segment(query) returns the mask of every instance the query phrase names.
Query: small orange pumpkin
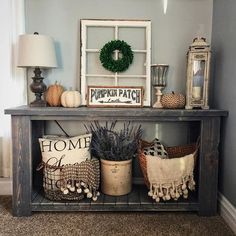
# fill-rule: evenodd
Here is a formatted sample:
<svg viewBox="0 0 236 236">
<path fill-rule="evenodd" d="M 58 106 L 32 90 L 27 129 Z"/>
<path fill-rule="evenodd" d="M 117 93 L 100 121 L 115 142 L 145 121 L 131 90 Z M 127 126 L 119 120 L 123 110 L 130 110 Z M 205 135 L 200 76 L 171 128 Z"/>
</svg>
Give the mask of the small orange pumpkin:
<svg viewBox="0 0 236 236">
<path fill-rule="evenodd" d="M 183 108 L 185 105 L 185 97 L 184 95 L 180 93 L 176 93 L 172 92 L 173 93 L 165 94 L 163 95 L 161 99 L 161 103 L 164 109 L 165 108 L 174 109 Z"/>
<path fill-rule="evenodd" d="M 61 106 L 61 96 L 64 90 L 63 86 L 61 86 L 61 85 L 57 83 L 57 82 L 56 80 L 55 84 L 49 86 L 46 92 L 46 99 L 47 103 L 51 106 Z"/>
</svg>

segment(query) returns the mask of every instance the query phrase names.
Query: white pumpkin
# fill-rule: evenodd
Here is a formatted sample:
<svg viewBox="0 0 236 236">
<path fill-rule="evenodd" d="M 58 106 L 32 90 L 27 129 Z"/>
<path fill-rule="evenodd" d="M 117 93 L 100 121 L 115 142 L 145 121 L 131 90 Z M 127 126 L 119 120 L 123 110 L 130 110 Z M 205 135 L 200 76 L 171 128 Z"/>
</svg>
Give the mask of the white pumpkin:
<svg viewBox="0 0 236 236">
<path fill-rule="evenodd" d="M 63 107 L 73 108 L 78 107 L 81 105 L 81 94 L 77 91 L 73 91 L 69 90 L 71 91 L 64 91 L 61 96 L 61 103 Z"/>
</svg>

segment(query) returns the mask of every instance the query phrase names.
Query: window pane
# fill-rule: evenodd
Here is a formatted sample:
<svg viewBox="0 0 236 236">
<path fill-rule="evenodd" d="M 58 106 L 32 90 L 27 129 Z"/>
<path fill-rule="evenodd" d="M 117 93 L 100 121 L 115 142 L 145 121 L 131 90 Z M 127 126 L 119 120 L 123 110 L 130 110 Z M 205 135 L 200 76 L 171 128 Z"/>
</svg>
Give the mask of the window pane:
<svg viewBox="0 0 236 236">
<path fill-rule="evenodd" d="M 119 27 L 119 39 L 123 40 L 129 44 L 131 46 L 132 50 L 138 49 L 139 50 L 145 50 L 146 48 L 146 29 L 142 27 L 133 28 L 127 27 Z"/>
<path fill-rule="evenodd" d="M 113 27 L 93 27 L 89 26 L 91 27 L 87 27 L 87 49 L 100 49 L 108 42 L 115 38 L 114 36 L 115 28 Z"/>
<path fill-rule="evenodd" d="M 88 53 L 87 54 L 87 66 L 86 73 L 89 74 L 104 74 L 106 75 L 115 74 L 105 69 L 102 65 L 99 58 L 99 53 L 90 52 Z"/>
</svg>

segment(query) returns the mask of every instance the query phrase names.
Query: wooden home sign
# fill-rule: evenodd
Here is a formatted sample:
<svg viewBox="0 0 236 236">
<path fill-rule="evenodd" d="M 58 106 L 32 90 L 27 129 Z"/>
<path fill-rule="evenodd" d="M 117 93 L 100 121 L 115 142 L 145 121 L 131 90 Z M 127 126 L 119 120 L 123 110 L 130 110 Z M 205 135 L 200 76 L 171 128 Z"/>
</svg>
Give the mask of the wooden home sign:
<svg viewBox="0 0 236 236">
<path fill-rule="evenodd" d="M 89 86 L 88 89 L 87 105 L 90 107 L 142 107 L 143 105 L 143 88 L 141 87 L 130 87 L 116 86 L 112 87 L 104 86 Z"/>
</svg>

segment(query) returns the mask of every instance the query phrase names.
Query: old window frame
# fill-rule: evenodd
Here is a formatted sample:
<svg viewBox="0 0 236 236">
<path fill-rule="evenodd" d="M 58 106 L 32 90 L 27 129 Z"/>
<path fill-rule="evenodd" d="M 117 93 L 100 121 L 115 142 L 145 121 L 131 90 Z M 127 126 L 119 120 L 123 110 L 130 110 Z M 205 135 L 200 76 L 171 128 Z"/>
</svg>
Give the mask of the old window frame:
<svg viewBox="0 0 236 236">
<path fill-rule="evenodd" d="M 114 79 L 114 85 L 119 87 L 119 78 L 125 78 L 129 79 L 136 78 L 145 79 L 145 87 L 143 88 L 144 92 L 144 97 L 143 106 L 151 106 L 151 80 L 150 76 L 151 56 L 151 20 L 98 20 L 82 19 L 81 22 L 81 64 L 80 85 L 81 91 L 82 105 L 87 105 L 87 91 L 88 91 L 87 87 L 91 85 L 87 83 L 87 77 L 99 77 L 104 78 L 108 77 Z M 88 74 L 87 71 L 88 53 L 97 53 L 101 50 L 97 48 L 87 48 L 87 36 L 88 38 L 87 31 L 88 27 L 114 27 L 114 37 L 110 40 L 119 39 L 123 40 L 119 36 L 119 29 L 123 27 L 132 28 L 145 28 L 145 45 L 144 49 L 140 49 L 132 48 L 135 57 L 135 53 L 142 53 L 146 54 L 146 59 L 144 64 L 145 68 L 145 74 L 133 74 L 129 75 L 125 74 L 125 75 L 117 73 L 113 73 L 112 75 L 98 74 Z M 134 83 L 132 83 L 131 86 L 138 86 Z M 106 84 L 103 85 L 106 86 Z"/>
</svg>

